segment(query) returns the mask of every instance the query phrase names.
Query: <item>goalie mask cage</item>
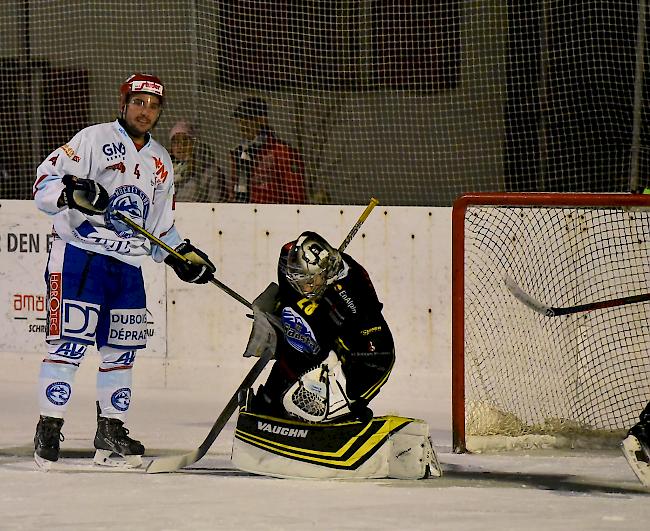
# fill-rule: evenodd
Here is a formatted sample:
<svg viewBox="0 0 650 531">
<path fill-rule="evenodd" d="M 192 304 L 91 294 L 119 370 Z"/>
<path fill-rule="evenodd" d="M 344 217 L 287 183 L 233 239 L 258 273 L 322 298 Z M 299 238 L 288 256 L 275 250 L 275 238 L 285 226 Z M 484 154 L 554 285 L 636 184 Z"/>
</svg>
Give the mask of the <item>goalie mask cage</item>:
<svg viewBox="0 0 650 531">
<path fill-rule="evenodd" d="M 461 196 L 453 205 L 452 402 L 453 445 L 456 452 L 528 447 L 606 447 L 619 442 L 650 398 L 650 358 L 649 303 L 638 303 L 550 318 L 534 311 L 514 297 L 503 282 L 508 275 L 531 297 L 549 306 L 566 307 L 650 292 L 650 196 L 623 194 L 478 193 Z"/>
</svg>

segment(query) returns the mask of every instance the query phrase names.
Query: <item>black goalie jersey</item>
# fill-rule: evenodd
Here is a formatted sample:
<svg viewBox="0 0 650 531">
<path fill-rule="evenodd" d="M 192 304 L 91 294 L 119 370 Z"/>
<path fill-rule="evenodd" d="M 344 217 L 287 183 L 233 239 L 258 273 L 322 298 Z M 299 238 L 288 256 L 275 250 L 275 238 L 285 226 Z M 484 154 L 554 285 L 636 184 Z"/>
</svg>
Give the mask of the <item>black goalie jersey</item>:
<svg viewBox="0 0 650 531">
<path fill-rule="evenodd" d="M 378 299 L 374 288 L 366 270 L 349 255 L 342 253 L 343 266 L 335 280 L 329 284 L 321 297 L 316 300 L 305 297 L 290 285 L 282 271 L 292 242 L 282 248 L 278 268 L 278 278 L 280 302 L 278 313 L 283 325 L 284 337 L 279 337 L 274 368 L 265 388 L 270 392 L 273 388 L 280 393 L 307 371 L 319 365 L 333 350 L 340 360 L 347 382 L 347 396 L 353 400 L 370 401 L 387 379 L 395 359 L 393 337 L 382 313 L 382 304 Z"/>
</svg>

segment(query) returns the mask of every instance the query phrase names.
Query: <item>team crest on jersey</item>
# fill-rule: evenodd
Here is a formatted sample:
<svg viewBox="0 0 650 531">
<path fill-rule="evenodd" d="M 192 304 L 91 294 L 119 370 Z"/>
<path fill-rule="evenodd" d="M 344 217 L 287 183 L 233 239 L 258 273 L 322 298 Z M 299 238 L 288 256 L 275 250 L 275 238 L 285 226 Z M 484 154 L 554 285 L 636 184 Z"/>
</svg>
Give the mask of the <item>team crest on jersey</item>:
<svg viewBox="0 0 650 531">
<path fill-rule="evenodd" d="M 119 212 L 127 216 L 139 225 L 144 227 L 144 221 L 147 218 L 150 206 L 150 199 L 144 192 L 134 185 L 122 185 L 115 190 L 111 197 L 109 205 L 104 216 L 106 227 L 112 230 L 119 236 L 123 238 L 128 238 L 134 236 L 135 232 L 132 228 L 122 221 L 116 218 L 112 213 Z"/>
<path fill-rule="evenodd" d="M 61 406 L 67 403 L 71 395 L 71 387 L 67 382 L 63 382 L 59 381 L 51 384 L 47 386 L 45 393 L 48 400 L 55 405 Z"/>
<path fill-rule="evenodd" d="M 113 393 L 111 397 L 111 402 L 114 407 L 119 411 L 124 411 L 128 410 L 130 404 L 131 394 L 131 388 L 120 388 Z"/>
<path fill-rule="evenodd" d="M 320 350 L 313 331 L 309 324 L 298 314 L 291 307 L 285 307 L 282 311 L 281 317 L 283 325 L 286 340 L 292 347 L 301 352 L 316 355 Z"/>
</svg>

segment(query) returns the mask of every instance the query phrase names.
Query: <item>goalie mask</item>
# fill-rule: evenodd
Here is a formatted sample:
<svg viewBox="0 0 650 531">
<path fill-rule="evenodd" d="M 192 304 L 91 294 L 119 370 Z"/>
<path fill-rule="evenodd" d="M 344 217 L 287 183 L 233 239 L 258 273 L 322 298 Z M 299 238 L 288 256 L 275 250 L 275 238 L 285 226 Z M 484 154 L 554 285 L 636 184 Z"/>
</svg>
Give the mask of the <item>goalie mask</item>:
<svg viewBox="0 0 650 531">
<path fill-rule="evenodd" d="M 334 281 L 342 266 L 341 254 L 319 235 L 313 232 L 304 232 L 296 241 L 289 251 L 285 268 L 285 275 L 288 281 L 296 290 L 307 298 L 311 298 L 321 295 L 328 285 Z"/>
</svg>

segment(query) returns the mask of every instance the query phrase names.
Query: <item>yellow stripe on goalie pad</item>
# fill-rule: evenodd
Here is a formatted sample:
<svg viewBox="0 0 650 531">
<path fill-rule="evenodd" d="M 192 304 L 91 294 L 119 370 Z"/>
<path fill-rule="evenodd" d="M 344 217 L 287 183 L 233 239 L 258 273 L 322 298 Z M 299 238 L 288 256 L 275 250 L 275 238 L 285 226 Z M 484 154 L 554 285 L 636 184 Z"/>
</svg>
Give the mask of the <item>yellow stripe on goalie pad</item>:
<svg viewBox="0 0 650 531">
<path fill-rule="evenodd" d="M 236 439 L 271 453 L 292 459 L 328 467 L 346 469 L 355 469 L 368 459 L 384 444 L 388 437 L 413 421 L 414 419 L 392 416 L 376 417 L 367 423 L 355 422 L 324 424 L 304 423 L 241 412 L 239 417 L 235 434 Z"/>
</svg>

